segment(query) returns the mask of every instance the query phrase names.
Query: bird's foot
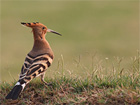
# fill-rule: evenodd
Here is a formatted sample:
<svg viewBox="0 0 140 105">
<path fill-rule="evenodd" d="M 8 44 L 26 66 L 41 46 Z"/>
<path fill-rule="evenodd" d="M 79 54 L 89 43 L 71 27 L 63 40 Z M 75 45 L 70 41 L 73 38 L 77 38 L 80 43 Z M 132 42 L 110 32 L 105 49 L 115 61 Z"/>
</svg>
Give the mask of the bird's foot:
<svg viewBox="0 0 140 105">
<path fill-rule="evenodd" d="M 47 86 L 52 86 L 52 83 L 49 83 L 45 82 L 43 83 Z"/>
</svg>

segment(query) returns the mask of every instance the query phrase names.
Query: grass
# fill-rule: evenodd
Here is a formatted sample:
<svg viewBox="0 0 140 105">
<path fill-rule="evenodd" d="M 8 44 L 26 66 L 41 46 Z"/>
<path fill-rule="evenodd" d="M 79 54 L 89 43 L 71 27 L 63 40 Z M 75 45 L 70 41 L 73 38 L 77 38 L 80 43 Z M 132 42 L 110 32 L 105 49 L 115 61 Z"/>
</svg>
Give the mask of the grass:
<svg viewBox="0 0 140 105">
<path fill-rule="evenodd" d="M 140 85 L 139 77 L 134 81 L 131 80 L 126 77 L 127 78 L 118 78 L 114 80 L 108 81 L 108 79 L 102 80 L 96 76 L 96 78 L 88 80 L 88 78 L 84 80 L 71 78 L 71 79 L 65 77 L 58 79 L 57 77 L 54 81 L 54 79 L 48 80 L 47 81 L 52 83 L 52 86 L 46 87 L 38 81 L 33 82 L 28 85 L 24 91 L 20 96 L 17 102 L 19 104 L 23 104 L 21 105 L 28 104 L 48 104 L 46 103 L 53 104 L 111 104 L 140 104 L 140 95 L 139 97 L 140 91 Z M 2 84 L 0 94 L 1 92 L 0 100 L 1 98 L 1 104 L 5 104 L 12 101 L 6 101 L 4 98 L 8 91 L 9 92 L 13 86 L 13 84 L 11 85 L 4 83 Z M 126 85 L 122 85 L 126 83 L 128 84 Z M 124 82 L 119 82 L 119 81 L 123 81 Z M 100 83 L 99 81 L 100 79 Z"/>
<path fill-rule="evenodd" d="M 32 48 L 33 42 L 32 33 L 30 33 L 31 29 L 20 26 L 20 22 L 30 22 L 37 21 L 47 25 L 51 29 L 59 32 L 64 36 L 59 37 L 50 33 L 47 34 L 46 38 L 49 42 L 54 52 L 55 58 L 51 67 L 46 71 L 46 81 L 51 82 L 53 85 L 49 87 L 45 87 L 38 79 L 32 81 L 25 89 L 20 96 L 16 104 L 43 104 L 45 103 L 54 104 L 105 104 L 109 105 L 116 104 L 140 104 L 140 70 L 139 65 L 140 55 L 138 50 L 139 48 L 139 1 L 135 0 L 135 1 L 82 1 L 37 1 L 5 1 L 1 0 L 1 54 L 0 91 L 0 104 L 6 104 L 11 103 L 3 99 L 12 88 L 15 83 L 18 79 L 18 75 L 26 55 Z"/>
<path fill-rule="evenodd" d="M 49 33 L 46 36 L 46 38 L 49 42 L 54 52 L 55 58 L 53 64 L 46 74 L 46 77 L 53 77 L 55 72 L 61 72 L 62 68 L 57 69 L 58 63 L 62 59 L 61 55 L 63 55 L 64 63 L 63 68 L 69 71 L 73 74 L 84 77 L 85 73 L 92 73 L 93 69 L 97 69 L 95 67 L 102 65 L 109 68 L 107 72 L 101 71 L 101 74 L 110 74 L 113 66 L 117 66 L 118 62 L 114 56 L 118 57 L 123 59 L 120 66 L 122 68 L 129 68 L 132 63 L 130 57 L 133 57 L 137 55 L 136 51 L 139 49 L 139 10 L 138 1 L 96 1 L 89 1 L 12 1 L 1 1 L 1 13 L 2 11 L 1 20 L 1 62 L 1 81 L 13 82 L 13 77 L 17 80 L 23 63 L 26 55 L 32 48 L 33 42 L 32 34 L 31 29 L 21 26 L 19 22 L 29 22 L 38 21 L 44 24 L 49 28 L 59 32 L 63 35 L 62 37 Z M 95 59 L 91 58 L 95 56 Z M 79 64 L 81 62 L 82 66 Z M 126 71 L 124 69 L 123 73 Z"/>
<path fill-rule="evenodd" d="M 123 73 L 125 68 L 121 69 L 120 72 L 116 73 L 110 72 L 113 74 L 111 75 L 104 75 L 98 74 L 99 69 L 101 71 L 106 69 L 102 68 L 104 67 L 100 68 L 102 65 L 100 65 L 98 69 L 97 67 L 97 72 L 93 71 L 92 73 L 87 76 L 85 74 L 85 78 L 81 78 L 80 76 L 76 76 L 72 75 L 69 71 L 69 76 L 66 76 L 64 72 L 66 72 L 64 68 L 61 73 L 58 74 L 59 76 L 52 78 L 46 78 L 47 83 L 52 83 L 52 85 L 50 86 L 45 86 L 39 81 L 41 80 L 36 79 L 29 83 L 25 89 L 16 101 L 6 100 L 4 99 L 6 95 L 12 88 L 16 81 L 10 84 L 5 82 L 2 83 L 0 89 L 0 95 L 1 93 L 0 100 L 0 104 L 5 104 L 16 103 L 17 105 L 32 104 L 61 104 L 104 104 L 108 105 L 117 104 L 136 105 L 140 104 L 140 73 L 138 64 L 140 59 L 139 57 L 135 57 L 132 59 L 133 63 L 132 67 L 130 67 L 133 72 L 132 74 L 130 73 L 126 75 Z M 118 70 L 120 69 L 120 64 L 122 60 L 122 59 L 117 58 L 119 59 L 118 66 L 112 68 Z M 61 69 L 62 68 L 63 68 L 64 61 L 62 61 Z"/>
</svg>

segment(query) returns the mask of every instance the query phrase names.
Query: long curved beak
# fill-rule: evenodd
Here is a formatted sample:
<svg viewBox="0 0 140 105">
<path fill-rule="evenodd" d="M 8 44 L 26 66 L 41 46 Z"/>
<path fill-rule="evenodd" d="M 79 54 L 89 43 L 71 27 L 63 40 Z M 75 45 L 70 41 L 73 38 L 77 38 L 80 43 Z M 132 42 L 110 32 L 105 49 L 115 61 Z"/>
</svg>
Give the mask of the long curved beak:
<svg viewBox="0 0 140 105">
<path fill-rule="evenodd" d="M 61 34 L 53 30 L 49 29 L 47 29 L 47 32 L 55 33 L 56 34 L 62 36 Z"/>
</svg>

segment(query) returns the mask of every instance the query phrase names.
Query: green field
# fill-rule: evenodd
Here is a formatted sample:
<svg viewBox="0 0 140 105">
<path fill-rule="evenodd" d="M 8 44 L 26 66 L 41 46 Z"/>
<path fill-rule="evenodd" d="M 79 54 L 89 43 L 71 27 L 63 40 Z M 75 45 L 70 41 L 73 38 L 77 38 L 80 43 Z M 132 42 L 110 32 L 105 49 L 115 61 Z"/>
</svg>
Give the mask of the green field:
<svg viewBox="0 0 140 105">
<path fill-rule="evenodd" d="M 101 87 L 104 91 L 109 92 L 103 87 L 113 87 L 117 90 L 108 90 L 112 92 L 106 93 L 111 95 L 111 97 L 117 97 L 118 90 L 122 92 L 122 89 L 131 98 L 134 97 L 138 97 L 138 94 L 140 94 L 140 72 L 139 63 L 140 59 L 139 44 L 139 0 L 131 1 L 119 1 L 115 0 L 105 1 L 83 1 L 78 0 L 72 1 L 54 1 L 28 1 L 24 0 L 18 1 L 7 1 L 1 0 L 1 35 L 0 39 L 1 47 L 1 54 L 0 58 L 1 60 L 0 81 L 3 85 L 1 89 L 4 91 L 2 98 L 4 97 L 7 91 L 11 89 L 11 87 L 7 87 L 3 82 L 9 83 L 17 81 L 20 73 L 21 67 L 24 62 L 25 57 L 28 52 L 32 49 L 33 43 L 33 36 L 30 28 L 24 27 L 19 22 L 39 22 L 44 24 L 49 28 L 59 32 L 63 36 L 58 36 L 49 32 L 46 36 L 46 38 L 50 44 L 54 52 L 55 58 L 53 63 L 51 67 L 47 70 L 46 75 L 46 79 L 51 82 L 52 78 L 53 84 L 57 83 L 62 77 L 66 77 L 69 82 L 70 86 L 76 90 L 80 87 L 85 90 L 80 91 L 90 94 L 87 90 L 92 90 L 94 86 L 99 88 Z M 49 103 L 59 103 L 61 104 L 70 98 L 72 99 L 74 98 L 74 101 L 70 101 L 70 103 L 76 103 L 75 97 L 70 97 L 68 93 L 67 98 L 63 100 L 59 99 L 57 94 L 58 101 L 54 100 Z M 106 99 L 98 97 L 99 99 L 96 104 L 104 103 Z M 139 99 L 136 98 L 136 102 L 127 102 L 130 104 L 138 103 Z M 63 80 L 62 78 L 62 87 L 65 88 L 64 84 L 68 84 Z M 73 83 L 75 77 L 77 82 L 78 80 L 76 87 Z M 102 97 L 110 98 L 108 96 L 102 94 Z M 83 83 L 89 83 L 88 87 Z M 57 86 L 53 88 L 55 92 L 57 87 Z M 9 88 L 5 91 L 3 87 Z M 79 80 L 82 80 L 82 83 L 80 84 Z M 72 78 L 72 82 L 68 80 Z M 58 81 L 54 80 L 58 78 Z M 124 98 L 126 96 L 123 94 Z M 60 88 L 60 84 L 58 87 Z M 131 92 L 133 96 L 131 96 Z M 86 103 L 90 103 L 89 101 Z"/>
<path fill-rule="evenodd" d="M 42 23 L 46 25 L 51 29 L 55 30 L 59 32 L 63 35 L 62 37 L 49 33 L 46 36 L 46 38 L 49 42 L 53 50 L 55 55 L 55 59 L 52 66 L 48 70 L 46 73 L 46 77 L 53 77 L 58 75 L 64 72 L 66 76 L 70 72 L 74 75 L 82 77 L 82 78 L 93 72 L 97 67 L 101 65 L 105 67 L 106 69 L 100 72 L 104 75 L 112 74 L 112 68 L 118 64 L 118 59 L 122 59 L 120 70 L 123 69 L 123 74 L 128 74 L 132 72 L 131 67 L 133 64 L 132 57 L 138 56 L 139 42 L 139 26 L 138 1 L 75 1 L 18 1 L 1 1 L 1 81 L 13 81 L 14 79 L 18 80 L 18 75 L 25 58 L 26 54 L 31 50 L 33 44 L 33 40 L 32 36 L 31 29 L 21 26 L 20 22 L 32 22 L 37 21 Z M 62 57 L 64 62 L 63 67 L 63 72 L 62 70 Z M 117 69 L 116 72 L 120 72 Z"/>
</svg>

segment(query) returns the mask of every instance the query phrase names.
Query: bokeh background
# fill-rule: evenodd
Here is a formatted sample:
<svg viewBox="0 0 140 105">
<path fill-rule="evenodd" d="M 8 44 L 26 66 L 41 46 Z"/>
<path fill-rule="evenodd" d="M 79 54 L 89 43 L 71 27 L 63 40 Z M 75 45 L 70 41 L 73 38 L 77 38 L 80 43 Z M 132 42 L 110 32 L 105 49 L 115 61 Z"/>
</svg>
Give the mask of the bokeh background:
<svg viewBox="0 0 140 105">
<path fill-rule="evenodd" d="M 59 32 L 64 36 L 61 37 L 49 32 L 46 36 L 46 38 L 49 42 L 53 50 L 55 55 L 55 59 L 52 65 L 46 73 L 46 78 L 55 77 L 64 74 L 68 76 L 73 75 L 79 76 L 83 78 L 89 74 L 97 67 L 101 65 L 105 67 L 106 67 L 106 71 L 102 71 L 102 73 L 109 74 L 110 70 L 109 67 L 115 66 L 120 59 L 122 59 L 121 67 L 125 70 L 130 70 L 129 68 L 132 64 L 131 57 L 137 56 L 139 47 L 139 0 L 131 1 L 122 1 L 118 0 L 114 1 L 85 1 L 63 1 L 44 1 L 40 0 L 36 1 L 28 1 L 24 0 L 20 1 L 15 0 L 11 1 L 2 0 L 1 3 L 1 73 L 1 81 L 5 81 L 10 82 L 18 79 L 19 74 L 26 55 L 32 48 L 33 44 L 33 36 L 30 28 L 22 27 L 21 22 L 39 22 L 44 24 L 49 28 Z"/>
</svg>

